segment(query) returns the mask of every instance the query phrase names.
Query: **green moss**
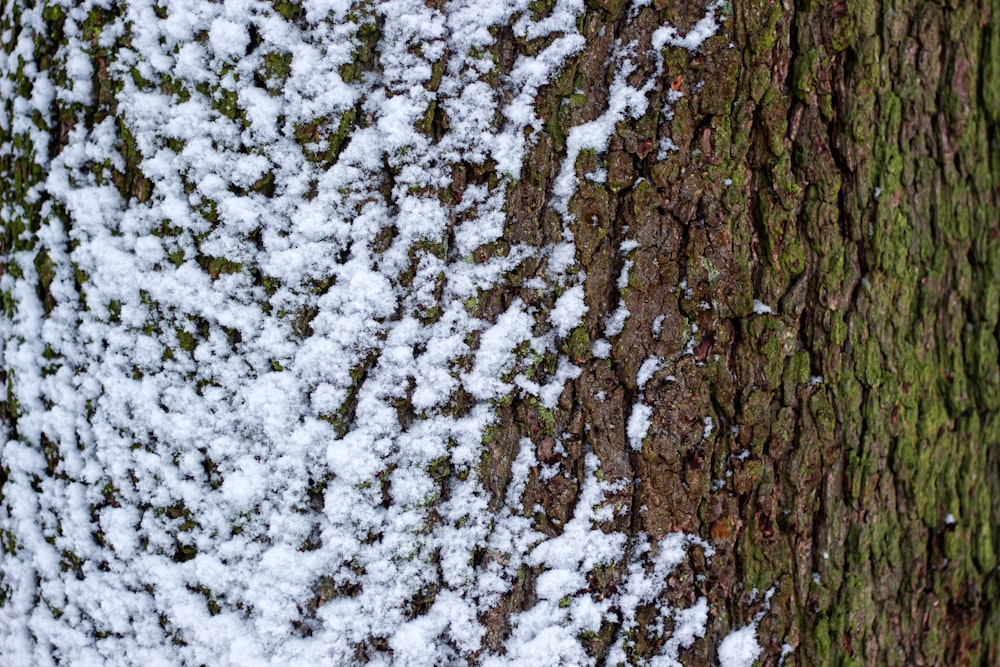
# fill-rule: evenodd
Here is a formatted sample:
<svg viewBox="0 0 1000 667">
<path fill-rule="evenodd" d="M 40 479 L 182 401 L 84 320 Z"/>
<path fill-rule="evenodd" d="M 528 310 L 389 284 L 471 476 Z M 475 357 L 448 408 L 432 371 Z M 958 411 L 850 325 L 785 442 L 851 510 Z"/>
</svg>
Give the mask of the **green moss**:
<svg viewBox="0 0 1000 667">
<path fill-rule="evenodd" d="M 43 18 L 49 23 L 62 23 L 66 16 L 64 8 L 60 5 L 56 4 L 50 4 L 46 3 L 43 7 L 42 14 Z"/>
<path fill-rule="evenodd" d="M 197 345 L 197 340 L 194 334 L 188 332 L 181 328 L 177 328 L 176 333 L 179 345 L 185 351 L 190 353 L 194 351 Z"/>
<path fill-rule="evenodd" d="M 231 120 L 235 120 L 241 116 L 241 113 L 238 104 L 238 96 L 236 90 L 230 90 L 220 87 L 214 91 L 211 104 L 212 108 Z"/>
<path fill-rule="evenodd" d="M 50 313 L 55 306 L 55 301 L 50 289 L 51 284 L 55 277 L 55 269 L 54 265 L 45 249 L 41 249 L 36 255 L 34 263 L 35 270 L 38 277 L 37 293 L 46 314 Z"/>
<path fill-rule="evenodd" d="M 481 314 L 481 303 L 479 297 L 470 297 L 464 301 L 464 306 L 467 313 L 473 317 L 479 317 Z"/>
<path fill-rule="evenodd" d="M 96 43 L 100 35 L 103 26 L 109 17 L 104 9 L 100 8 L 95 8 L 90 10 L 86 18 L 81 26 L 81 33 L 84 42 L 91 43 Z"/>
<path fill-rule="evenodd" d="M 714 265 L 708 257 L 703 255 L 699 257 L 700 265 L 704 271 L 709 283 L 714 283 L 720 275 L 720 272 Z"/>
<path fill-rule="evenodd" d="M 431 462 L 428 472 L 432 478 L 439 483 L 444 482 L 451 474 L 452 469 L 450 456 L 445 455 Z"/>
<path fill-rule="evenodd" d="M 836 420 L 836 414 L 827 396 L 825 391 L 820 390 L 813 394 L 809 400 L 809 408 L 817 426 L 818 434 L 822 440 L 827 441 L 832 440 L 835 434 Z"/>
<path fill-rule="evenodd" d="M 330 131 L 330 122 L 326 119 L 317 119 L 308 123 L 298 124 L 295 129 L 295 139 L 303 148 L 303 152 L 307 159 L 313 162 L 321 164 L 332 164 L 335 160 L 355 129 L 357 117 L 356 111 L 352 108 L 341 115 L 336 130 Z"/>
<path fill-rule="evenodd" d="M 775 318 L 757 318 L 753 321 L 762 321 L 768 323 L 768 329 L 759 338 L 759 349 L 763 358 L 763 375 L 769 388 L 777 388 L 780 384 L 783 367 L 782 336 L 780 330 L 780 325 L 769 323 Z"/>
<path fill-rule="evenodd" d="M 180 267 L 184 263 L 185 259 L 185 253 L 183 248 L 176 248 L 168 253 L 168 258 L 171 263 L 176 267 Z"/>
<path fill-rule="evenodd" d="M 592 355 L 591 348 L 591 340 L 585 328 L 582 324 L 573 329 L 569 336 L 560 342 L 560 350 L 566 354 L 577 363 L 581 363 L 590 359 Z"/>
<path fill-rule="evenodd" d="M 749 48 L 752 54 L 762 55 L 772 50 L 777 43 L 780 34 L 778 24 L 783 8 L 775 3 L 753 2 L 747 4 L 746 10 L 747 14 L 746 22 L 748 26 L 754 26 L 747 35 Z"/>
<path fill-rule="evenodd" d="M 558 358 L 553 352 L 544 352 L 546 353 L 535 354 L 530 362 L 522 371 L 525 376 L 530 380 L 542 382 L 554 373 L 557 367 Z"/>
<path fill-rule="evenodd" d="M 17 547 L 17 543 L 15 535 L 13 532 L 6 529 L 0 529 L 0 550 L 4 553 L 12 556 L 16 555 Z"/>
<path fill-rule="evenodd" d="M 239 273 L 242 269 L 242 264 L 234 262 L 222 257 L 213 257 L 208 259 L 207 264 L 207 269 L 210 276 L 214 279 L 222 275 Z"/>
<path fill-rule="evenodd" d="M 380 26 L 375 21 L 367 20 L 359 24 L 354 41 L 354 49 L 350 63 L 341 66 L 340 75 L 345 82 L 359 81 L 366 66 L 373 60 L 378 41 L 381 34 Z"/>
<path fill-rule="evenodd" d="M 268 197 L 272 196 L 274 192 L 275 177 L 273 171 L 269 171 L 251 185 L 250 190 Z"/>
<path fill-rule="evenodd" d="M 8 290 L 3 290 L 0 294 L 0 302 L 2 302 L 3 312 L 8 319 L 12 319 L 15 317 L 17 310 L 15 296 Z"/>
<path fill-rule="evenodd" d="M 528 4 L 528 8 L 532 12 L 534 20 L 539 20 L 551 14 L 551 12 L 555 4 L 555 0 L 531 0 Z"/>
<path fill-rule="evenodd" d="M 475 467 L 476 479 L 483 481 L 488 480 L 491 478 L 493 471 L 493 459 L 489 449 L 484 448 L 480 457 L 480 458 Z"/>
<path fill-rule="evenodd" d="M 281 16 L 287 20 L 292 21 L 302 16 L 304 10 L 301 4 L 292 0 L 273 0 L 273 6 L 275 11 Z"/>
<path fill-rule="evenodd" d="M 280 94 L 281 90 L 290 74 L 293 57 L 291 53 L 287 52 L 268 52 L 262 57 L 263 65 L 260 74 L 265 83 L 265 85 L 270 94 L 275 96 Z"/>
<path fill-rule="evenodd" d="M 214 225 L 218 222 L 218 205 L 214 200 L 208 199 L 203 199 L 201 203 L 197 208 L 200 215 L 208 222 Z"/>
</svg>

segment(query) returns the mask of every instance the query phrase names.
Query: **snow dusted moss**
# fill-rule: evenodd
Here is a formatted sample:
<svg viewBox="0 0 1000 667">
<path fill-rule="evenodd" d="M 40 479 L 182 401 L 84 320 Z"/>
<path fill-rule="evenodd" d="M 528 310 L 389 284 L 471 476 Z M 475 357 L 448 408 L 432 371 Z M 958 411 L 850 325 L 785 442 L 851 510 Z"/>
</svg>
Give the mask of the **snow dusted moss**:
<svg viewBox="0 0 1000 667">
<path fill-rule="evenodd" d="M 2 148 L 24 178 L 4 197 L 3 362 L 8 384 L 3 465 L 0 653 L 16 664 L 230 664 L 384 663 L 441 665 L 481 657 L 486 663 L 588 661 L 581 638 L 611 620 L 621 627 L 614 654 L 624 660 L 638 605 L 652 603 L 693 538 L 673 535 L 653 548 L 605 527 L 614 512 L 601 501 L 612 485 L 599 481 L 595 456 L 588 454 L 583 488 L 572 520 L 552 539 L 534 530 L 521 501 L 525 478 L 537 463 L 529 446 L 520 450 L 502 509 L 493 514 L 477 468 L 498 401 L 522 391 L 552 410 L 565 383 L 581 372 L 556 345 L 577 327 L 586 309 L 569 225 L 555 248 L 520 246 L 479 257 L 505 233 L 504 197 L 541 122 L 532 107 L 535 95 L 585 43 L 577 25 L 583 2 L 562 0 L 540 21 L 524 2 L 451 2 L 441 11 L 422 1 L 274 3 L 131 0 L 117 8 L 103 2 L 4 3 L 4 23 Z M 580 150 L 604 151 L 617 123 L 641 114 L 654 81 L 628 86 L 630 45 L 618 45 L 610 106 L 596 121 L 571 129 L 552 204 L 565 218 Z M 515 301 L 492 320 L 471 313 L 468 305 L 529 257 L 550 260 L 541 288 L 565 290 L 551 313 Z M 502 600 L 523 567 L 537 568 L 536 604 L 516 617 L 502 655 L 483 654 L 484 614 Z M 489 49 L 502 26 L 545 46 L 516 60 L 501 81 Z M 670 659 L 704 629 L 704 599 L 688 610 L 661 609 L 676 628 L 663 653 Z M 588 573 L 617 564 L 629 571 L 620 595 L 596 601 L 586 592 Z M 557 354 L 556 370 L 543 378 L 526 376 L 532 355 Z M 490 173 L 476 182 L 455 182 L 458 167 Z M 668 31 L 654 39 L 691 48 L 695 40 Z M 35 54 L 52 33 L 60 36 L 42 62 Z"/>
</svg>

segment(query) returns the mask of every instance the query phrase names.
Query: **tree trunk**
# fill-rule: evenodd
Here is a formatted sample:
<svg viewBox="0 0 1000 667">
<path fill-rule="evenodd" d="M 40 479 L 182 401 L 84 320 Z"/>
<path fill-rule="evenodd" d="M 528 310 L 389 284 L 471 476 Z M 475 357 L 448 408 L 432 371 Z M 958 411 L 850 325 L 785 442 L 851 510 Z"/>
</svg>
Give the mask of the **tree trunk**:
<svg viewBox="0 0 1000 667">
<path fill-rule="evenodd" d="M 686 664 L 996 664 L 1000 663 L 1000 173 L 1000 1 L 904 0 L 816 2 L 594 1 L 428 2 L 119 3 L 2 1 L 0 143 L 4 434 L 0 472 L 0 654 L 5 664 L 646 664 L 656 656 Z"/>
</svg>

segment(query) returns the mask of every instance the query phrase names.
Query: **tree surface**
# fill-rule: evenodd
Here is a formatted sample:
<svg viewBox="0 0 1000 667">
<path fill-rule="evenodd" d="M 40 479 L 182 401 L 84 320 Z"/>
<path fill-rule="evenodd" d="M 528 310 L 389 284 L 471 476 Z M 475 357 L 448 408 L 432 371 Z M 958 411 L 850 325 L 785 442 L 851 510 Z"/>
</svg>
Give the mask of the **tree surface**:
<svg viewBox="0 0 1000 667">
<path fill-rule="evenodd" d="M 3 398 L 0 494 L 0 662 L 11 665 L 483 664 L 992 665 L 1000 663 L 1000 8 L 998 0 L 740 0 L 362 1 L 0 0 L 0 185 Z"/>
</svg>

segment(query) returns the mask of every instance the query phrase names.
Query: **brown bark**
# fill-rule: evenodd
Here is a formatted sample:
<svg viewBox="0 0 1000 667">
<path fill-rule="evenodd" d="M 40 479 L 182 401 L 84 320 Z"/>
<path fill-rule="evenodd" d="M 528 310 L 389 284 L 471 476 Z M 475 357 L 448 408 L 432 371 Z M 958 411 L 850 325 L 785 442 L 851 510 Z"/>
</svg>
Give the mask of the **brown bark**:
<svg viewBox="0 0 1000 667">
<path fill-rule="evenodd" d="M 599 455 L 605 474 L 626 483 L 617 501 L 633 508 L 620 527 L 657 536 L 683 529 L 709 538 L 717 551 L 700 589 L 708 594 L 715 615 L 705 641 L 689 656 L 692 664 L 710 663 L 721 637 L 764 610 L 763 591 L 774 590 L 759 631 L 763 664 L 776 664 L 786 643 L 795 650 L 783 664 L 994 664 L 998 659 L 997 523 L 1000 517 L 997 315 L 1000 244 L 998 240 L 998 9 L 995 3 L 858 2 L 808 3 L 734 2 L 732 20 L 696 54 L 672 48 L 662 84 L 643 118 L 619 129 L 606 157 L 607 184 L 583 184 L 571 205 L 586 278 L 587 339 L 601 338 L 605 319 L 621 298 L 631 314 L 608 359 L 589 359 L 555 415 L 554 431 L 575 433 Z M 661 18 L 688 27 L 702 15 L 698 3 L 658 3 L 628 24 L 618 7 L 589 10 L 587 49 L 541 97 L 538 109 L 556 116 L 575 86 L 588 82 L 588 100 L 599 100 L 611 81 L 605 64 L 612 37 L 643 42 Z M 561 148 L 556 130 L 528 158 L 530 174 L 508 197 L 515 239 L 546 238 L 545 198 L 537 185 L 553 181 Z M 526 502 L 544 505 L 548 516 L 565 517 L 572 508 L 576 480 L 561 475 L 546 483 L 533 480 Z M 630 407 L 641 393 L 654 409 L 651 433 L 640 454 L 622 449 Z M 533 427 L 530 407 L 516 403 L 507 410 L 503 443 L 531 436 L 542 451 L 545 433 Z M 614 287 L 625 258 L 617 249 L 625 238 L 638 240 L 626 290 Z M 637 369 L 651 355 L 665 362 L 642 390 L 636 384 Z M 601 105 L 572 107 L 563 124 L 591 121 Z M 684 92 L 666 123 L 660 115 L 670 91 Z M 655 147 L 666 136 L 680 149 L 657 161 Z M 754 315 L 753 300 L 772 306 L 773 315 Z M 706 414 L 716 427 L 705 437 Z M 499 443 L 493 461 L 505 459 Z"/>
</svg>

